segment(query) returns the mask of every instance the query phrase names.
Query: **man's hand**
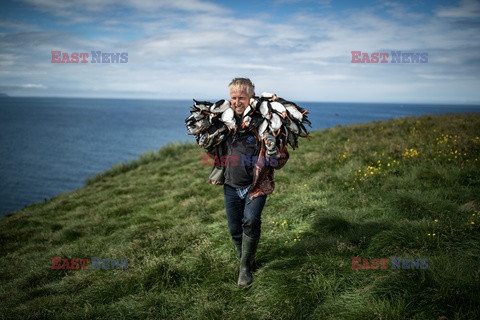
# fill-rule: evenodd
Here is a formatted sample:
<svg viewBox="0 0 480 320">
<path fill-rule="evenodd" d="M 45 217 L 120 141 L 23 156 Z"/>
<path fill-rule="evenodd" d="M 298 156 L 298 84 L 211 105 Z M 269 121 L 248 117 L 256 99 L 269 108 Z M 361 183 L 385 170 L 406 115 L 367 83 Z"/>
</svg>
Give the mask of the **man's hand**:
<svg viewBox="0 0 480 320">
<path fill-rule="evenodd" d="M 201 135 L 198 141 L 198 144 L 203 147 L 207 149 L 212 145 L 214 139 L 213 138 L 215 137 L 213 137 L 207 133 L 205 133 Z"/>
<path fill-rule="evenodd" d="M 267 155 L 269 155 L 270 156 L 278 153 L 278 150 L 276 145 L 276 141 L 275 137 L 269 134 L 268 133 L 265 139 L 265 143 L 267 151 L 266 150 Z"/>
</svg>

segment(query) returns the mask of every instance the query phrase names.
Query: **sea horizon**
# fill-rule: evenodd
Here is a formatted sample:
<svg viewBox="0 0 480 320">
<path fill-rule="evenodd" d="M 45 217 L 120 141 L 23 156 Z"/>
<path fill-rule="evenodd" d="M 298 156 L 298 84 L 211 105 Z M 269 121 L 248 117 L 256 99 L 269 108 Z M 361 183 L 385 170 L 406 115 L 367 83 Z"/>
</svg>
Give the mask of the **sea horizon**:
<svg viewBox="0 0 480 320">
<path fill-rule="evenodd" d="M 100 97 L 68 96 L 21 96 L 3 95 L 0 92 L 0 99 L 5 98 L 17 98 L 24 99 L 22 98 L 33 99 L 72 99 L 95 100 L 135 100 L 144 101 L 142 100 L 151 101 L 184 101 L 203 100 L 213 102 L 223 99 L 228 99 L 227 96 L 214 98 L 210 97 L 203 97 L 203 96 L 188 98 L 169 98 L 129 97 Z M 433 105 L 452 106 L 457 105 L 464 106 L 476 106 L 480 107 L 480 101 L 476 102 L 464 102 L 454 101 L 448 102 L 422 101 L 418 102 L 414 101 L 350 101 L 310 100 L 303 100 L 291 99 L 285 96 L 285 99 L 293 101 L 299 104 L 304 103 L 332 103 L 347 104 L 351 103 L 358 104 L 391 104 L 396 105 L 400 104 L 409 105 Z M 283 99 L 284 97 L 280 95 Z"/>
</svg>

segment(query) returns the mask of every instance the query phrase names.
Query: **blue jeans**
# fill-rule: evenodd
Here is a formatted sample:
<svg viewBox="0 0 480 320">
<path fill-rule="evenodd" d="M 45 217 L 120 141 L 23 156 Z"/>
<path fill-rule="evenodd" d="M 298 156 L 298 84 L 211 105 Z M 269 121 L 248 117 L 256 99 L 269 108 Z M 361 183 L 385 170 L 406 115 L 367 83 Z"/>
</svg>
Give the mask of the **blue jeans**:
<svg viewBox="0 0 480 320">
<path fill-rule="evenodd" d="M 241 243 L 243 233 L 252 238 L 256 238 L 260 237 L 261 227 L 261 214 L 266 201 L 267 195 L 257 197 L 252 200 L 248 195 L 245 199 L 241 199 L 238 195 L 235 188 L 225 184 L 224 187 L 224 199 L 229 230 L 233 241 L 237 243 Z"/>
</svg>

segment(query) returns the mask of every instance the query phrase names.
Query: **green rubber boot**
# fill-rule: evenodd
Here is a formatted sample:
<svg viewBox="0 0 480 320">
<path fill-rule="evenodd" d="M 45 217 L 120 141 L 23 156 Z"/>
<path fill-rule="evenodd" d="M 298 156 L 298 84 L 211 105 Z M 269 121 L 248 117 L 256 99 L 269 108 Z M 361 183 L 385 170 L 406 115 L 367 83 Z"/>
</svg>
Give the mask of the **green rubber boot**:
<svg viewBox="0 0 480 320">
<path fill-rule="evenodd" d="M 242 249 L 242 241 L 238 242 L 234 240 L 233 241 L 233 242 L 236 248 L 237 253 L 237 257 L 239 261 L 241 259 Z"/>
<path fill-rule="evenodd" d="M 252 268 L 254 264 L 255 256 L 259 240 L 259 238 L 251 238 L 244 234 L 243 235 L 242 246 L 242 250 L 240 262 L 240 268 L 239 272 L 238 283 L 237 283 L 240 288 L 245 288 L 249 286 L 253 281 Z"/>
</svg>

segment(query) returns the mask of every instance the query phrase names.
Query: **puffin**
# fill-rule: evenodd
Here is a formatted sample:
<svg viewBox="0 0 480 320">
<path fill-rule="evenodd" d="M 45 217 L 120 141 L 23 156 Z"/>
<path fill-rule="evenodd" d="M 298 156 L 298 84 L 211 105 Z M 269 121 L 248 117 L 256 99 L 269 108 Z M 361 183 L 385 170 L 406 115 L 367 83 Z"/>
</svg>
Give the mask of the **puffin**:
<svg viewBox="0 0 480 320">
<path fill-rule="evenodd" d="M 289 145 L 294 149 L 298 148 L 298 137 L 311 139 L 306 126 L 313 127 L 308 117 L 308 110 L 291 101 L 281 98 L 274 93 L 264 92 L 259 96 L 255 96 L 250 99 L 249 104 L 241 116 L 241 126 L 240 130 L 250 130 L 255 132 L 260 140 L 269 138 L 271 144 L 271 137 L 273 136 L 277 148 Z M 194 135 L 199 146 L 209 149 L 216 146 L 226 139 L 229 132 L 233 131 L 234 133 L 238 130 L 234 110 L 231 108 L 228 100 L 222 99 L 214 103 L 208 101 L 194 100 L 189 115 L 185 120 L 188 135 Z"/>
</svg>

